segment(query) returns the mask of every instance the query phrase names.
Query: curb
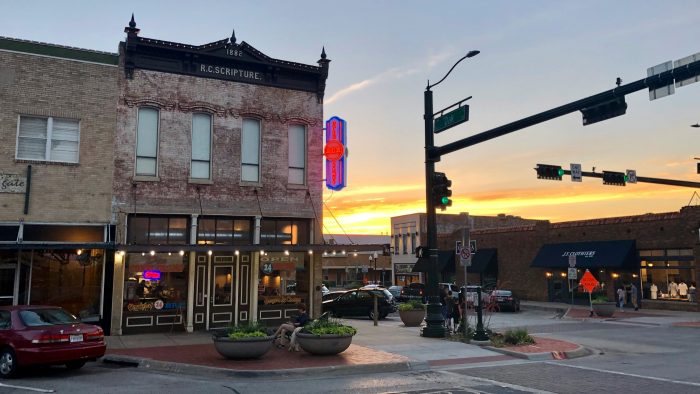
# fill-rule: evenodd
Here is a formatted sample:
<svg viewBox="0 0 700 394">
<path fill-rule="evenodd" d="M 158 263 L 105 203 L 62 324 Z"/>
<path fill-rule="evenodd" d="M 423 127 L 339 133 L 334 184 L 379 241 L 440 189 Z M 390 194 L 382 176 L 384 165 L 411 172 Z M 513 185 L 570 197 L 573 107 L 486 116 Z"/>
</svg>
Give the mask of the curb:
<svg viewBox="0 0 700 394">
<path fill-rule="evenodd" d="M 334 373 L 340 375 L 350 375 L 381 371 L 382 372 L 401 372 L 425 370 L 430 369 L 429 363 L 420 361 L 368 364 L 347 365 L 286 369 L 264 370 L 248 370 L 232 369 L 164 361 L 120 355 L 113 355 L 107 354 L 99 361 L 109 364 L 117 364 L 155 371 L 171 373 L 181 373 L 225 377 L 243 377 L 247 378 L 268 377 L 281 377 L 315 373 Z"/>
<path fill-rule="evenodd" d="M 582 346 L 570 351 L 555 352 L 526 353 L 514 351 L 502 348 L 498 348 L 491 346 L 484 346 L 483 348 L 499 353 L 512 356 L 518 358 L 534 361 L 542 361 L 556 359 L 554 360 L 563 359 L 572 359 L 587 356 L 593 353 L 592 351 Z"/>
</svg>

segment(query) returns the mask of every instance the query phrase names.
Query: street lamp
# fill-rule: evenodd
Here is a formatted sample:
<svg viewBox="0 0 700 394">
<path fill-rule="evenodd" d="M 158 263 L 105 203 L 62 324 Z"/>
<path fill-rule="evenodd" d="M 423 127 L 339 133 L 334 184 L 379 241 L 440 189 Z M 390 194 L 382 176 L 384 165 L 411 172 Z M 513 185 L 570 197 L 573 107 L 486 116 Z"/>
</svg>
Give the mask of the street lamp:
<svg viewBox="0 0 700 394">
<path fill-rule="evenodd" d="M 435 162 L 440 160 L 434 154 L 434 121 L 432 88 L 443 82 L 456 66 L 465 59 L 473 57 L 481 52 L 472 50 L 456 62 L 450 69 L 445 76 L 436 83 L 431 85 L 428 81 L 424 94 L 425 153 L 426 185 L 426 199 L 428 255 L 430 262 L 430 269 L 426 286 L 429 303 L 427 307 L 426 321 L 427 325 L 421 330 L 421 336 L 427 337 L 442 338 L 446 336 L 446 330 L 441 312 L 441 307 L 438 295 L 438 270 L 437 228 L 436 219 L 435 202 L 433 198 L 433 185 L 435 173 Z"/>
<path fill-rule="evenodd" d="M 373 268 L 373 273 L 375 284 L 377 281 L 377 275 L 376 270 L 377 272 L 377 265 L 376 267 L 378 257 L 378 253 L 376 252 L 375 252 L 371 255 L 369 255 L 369 262 L 371 266 L 373 262 L 374 263 Z"/>
</svg>

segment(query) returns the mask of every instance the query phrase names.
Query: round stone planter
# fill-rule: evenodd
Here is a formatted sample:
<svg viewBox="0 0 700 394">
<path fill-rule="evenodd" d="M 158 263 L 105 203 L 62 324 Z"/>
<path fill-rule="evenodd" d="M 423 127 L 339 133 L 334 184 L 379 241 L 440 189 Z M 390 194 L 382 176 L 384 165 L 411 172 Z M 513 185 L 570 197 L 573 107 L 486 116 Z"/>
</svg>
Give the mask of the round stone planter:
<svg viewBox="0 0 700 394">
<path fill-rule="evenodd" d="M 249 359 L 262 357 L 266 353 L 272 348 L 274 337 L 273 335 L 265 337 L 258 337 L 234 340 L 225 336 L 214 336 L 212 337 L 216 350 L 224 357 L 232 359 Z"/>
<path fill-rule="evenodd" d="M 613 317 L 616 310 L 617 305 L 611 301 L 606 303 L 600 303 L 592 304 L 592 307 L 595 314 L 600 317 L 605 318 Z"/>
<path fill-rule="evenodd" d="M 332 335 L 328 334 L 324 335 L 317 335 L 298 332 L 296 338 L 299 345 L 303 350 L 311 354 L 318 355 L 333 355 L 338 354 L 346 350 L 350 346 L 353 335 Z"/>
<path fill-rule="evenodd" d="M 410 327 L 415 327 L 420 326 L 424 319 L 426 313 L 424 309 L 417 310 L 413 310 L 399 311 L 399 315 L 401 320 L 405 326 Z"/>
</svg>

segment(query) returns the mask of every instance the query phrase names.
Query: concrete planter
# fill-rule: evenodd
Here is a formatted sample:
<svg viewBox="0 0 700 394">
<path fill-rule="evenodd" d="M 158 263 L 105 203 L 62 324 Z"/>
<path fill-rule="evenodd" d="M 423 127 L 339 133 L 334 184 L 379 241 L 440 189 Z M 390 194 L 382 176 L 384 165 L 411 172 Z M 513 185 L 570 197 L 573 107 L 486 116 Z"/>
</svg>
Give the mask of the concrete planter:
<svg viewBox="0 0 700 394">
<path fill-rule="evenodd" d="M 608 318 L 613 317 L 617 307 L 616 303 L 610 302 L 604 303 L 596 303 L 592 304 L 593 312 L 598 316 L 604 318 Z"/>
<path fill-rule="evenodd" d="M 415 327 L 420 326 L 424 319 L 426 313 L 424 309 L 418 309 L 416 310 L 409 310 L 403 311 L 399 310 L 399 315 L 401 319 L 405 326 L 410 327 Z"/>
<path fill-rule="evenodd" d="M 261 357 L 271 349 L 273 344 L 274 336 L 258 337 L 234 340 L 226 336 L 218 336 L 214 335 L 212 338 L 216 349 L 222 356 L 232 359 L 249 359 Z"/>
<path fill-rule="evenodd" d="M 346 350 L 350 346 L 353 335 L 332 335 L 328 334 L 324 335 L 317 335 L 299 332 L 296 336 L 299 346 L 305 351 L 311 354 L 318 355 L 333 355 L 338 354 Z"/>
</svg>

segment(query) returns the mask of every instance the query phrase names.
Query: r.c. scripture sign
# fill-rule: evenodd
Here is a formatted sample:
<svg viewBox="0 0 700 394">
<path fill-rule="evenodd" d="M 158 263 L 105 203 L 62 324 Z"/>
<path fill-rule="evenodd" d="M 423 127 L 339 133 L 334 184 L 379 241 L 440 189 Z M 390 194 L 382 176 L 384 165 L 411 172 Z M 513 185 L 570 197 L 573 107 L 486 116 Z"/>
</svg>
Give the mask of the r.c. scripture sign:
<svg viewBox="0 0 700 394">
<path fill-rule="evenodd" d="M 26 178 L 20 175 L 14 174 L 0 174 L 0 193 L 26 193 Z"/>
</svg>

